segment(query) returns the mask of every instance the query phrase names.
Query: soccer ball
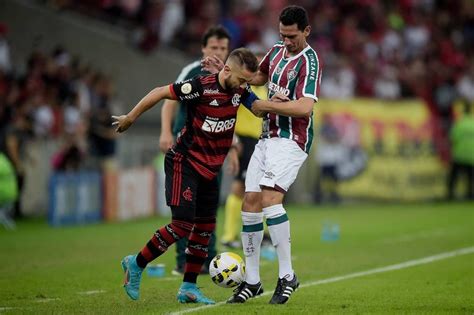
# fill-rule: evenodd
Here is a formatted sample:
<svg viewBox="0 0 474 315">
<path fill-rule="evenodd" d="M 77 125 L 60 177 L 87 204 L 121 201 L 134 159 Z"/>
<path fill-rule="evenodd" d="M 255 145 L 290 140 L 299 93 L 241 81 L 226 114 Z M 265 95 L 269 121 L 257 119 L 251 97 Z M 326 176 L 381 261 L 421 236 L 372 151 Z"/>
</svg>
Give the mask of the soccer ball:
<svg viewBox="0 0 474 315">
<path fill-rule="evenodd" d="M 209 273 L 213 282 L 221 287 L 228 288 L 234 287 L 238 285 L 244 281 L 245 269 L 245 264 L 241 257 L 234 253 L 228 252 L 224 252 L 214 257 L 210 263 L 209 269 Z"/>
</svg>

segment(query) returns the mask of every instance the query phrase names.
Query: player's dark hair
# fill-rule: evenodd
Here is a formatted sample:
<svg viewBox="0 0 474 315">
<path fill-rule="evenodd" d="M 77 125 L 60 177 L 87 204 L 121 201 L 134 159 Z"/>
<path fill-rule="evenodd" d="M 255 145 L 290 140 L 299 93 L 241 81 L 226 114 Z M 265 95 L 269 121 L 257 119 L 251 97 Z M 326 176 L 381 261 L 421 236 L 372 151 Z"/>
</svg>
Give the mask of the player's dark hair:
<svg viewBox="0 0 474 315">
<path fill-rule="evenodd" d="M 213 26 L 207 29 L 203 36 L 202 37 L 202 42 L 201 40 L 202 47 L 208 46 L 207 45 L 209 38 L 213 37 L 217 37 L 217 39 L 228 39 L 230 43 L 231 38 L 229 33 L 223 26 L 219 25 L 215 26 Z"/>
<path fill-rule="evenodd" d="M 295 24 L 297 24 L 298 30 L 303 31 L 309 25 L 309 21 L 308 16 L 306 10 L 302 7 L 293 5 L 288 7 L 284 8 L 280 15 L 279 20 L 283 25 L 288 26 Z"/>
<path fill-rule="evenodd" d="M 249 49 L 245 48 L 239 48 L 234 50 L 230 53 L 230 54 L 228 58 L 235 62 L 241 66 L 245 66 L 246 69 L 250 71 L 255 72 L 258 70 L 258 61 L 256 57 Z"/>
</svg>

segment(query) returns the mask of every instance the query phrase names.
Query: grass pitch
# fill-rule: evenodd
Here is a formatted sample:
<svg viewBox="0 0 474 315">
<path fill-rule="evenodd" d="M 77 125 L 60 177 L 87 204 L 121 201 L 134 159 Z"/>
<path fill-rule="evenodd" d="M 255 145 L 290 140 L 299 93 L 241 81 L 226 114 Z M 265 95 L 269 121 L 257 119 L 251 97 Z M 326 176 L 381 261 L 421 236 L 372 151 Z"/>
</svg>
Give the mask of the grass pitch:
<svg viewBox="0 0 474 315">
<path fill-rule="evenodd" d="M 154 218 L 130 222 L 59 228 L 52 228 L 42 221 L 30 220 L 20 222 L 16 231 L 0 230 L 0 313 L 42 314 L 47 313 L 70 314 L 157 314 L 187 312 L 197 307 L 193 314 L 291 314 L 295 313 L 310 314 L 370 313 L 375 314 L 417 313 L 430 314 L 474 314 L 474 253 L 468 253 L 413 266 L 356 277 L 349 277 L 354 273 L 361 272 L 474 246 L 474 203 L 433 204 L 432 203 L 394 205 L 367 205 L 327 207 L 293 205 L 288 207 L 288 213 L 291 221 L 294 267 L 302 286 L 285 305 L 268 305 L 277 280 L 277 261 L 262 260 L 261 275 L 266 294 L 243 305 L 228 305 L 221 303 L 210 308 L 178 303 L 175 296 L 182 278 L 170 275 L 174 265 L 174 246 L 156 262 L 166 264 L 167 274 L 164 278 L 153 278 L 143 275 L 140 301 L 130 301 L 122 287 L 123 276 L 119 261 L 127 254 L 138 252 L 157 228 L 168 222 L 168 218 Z M 208 276 L 200 276 L 198 283 L 204 293 L 218 302 L 225 301 L 232 293 L 232 289 L 222 289 L 213 284 Z M 337 223 L 340 228 L 340 238 L 335 241 L 321 241 L 321 234 L 325 220 Z M 317 282 L 329 278 L 329 283 Z"/>
</svg>

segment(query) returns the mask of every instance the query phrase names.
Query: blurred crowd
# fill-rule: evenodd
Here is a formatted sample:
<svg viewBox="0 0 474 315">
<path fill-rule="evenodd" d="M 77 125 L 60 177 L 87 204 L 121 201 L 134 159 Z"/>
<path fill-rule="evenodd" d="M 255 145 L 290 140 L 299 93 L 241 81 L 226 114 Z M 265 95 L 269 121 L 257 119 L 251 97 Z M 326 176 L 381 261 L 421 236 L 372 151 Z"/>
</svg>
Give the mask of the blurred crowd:
<svg viewBox="0 0 474 315">
<path fill-rule="evenodd" d="M 111 126 L 110 112 L 113 101 L 113 89 L 111 80 L 105 75 L 85 64 L 60 47 L 55 48 L 52 52 L 33 51 L 26 63 L 27 67 L 25 73 L 19 73 L 11 63 L 8 43 L 5 39 L 7 32 L 7 26 L 0 23 L 0 151 L 9 157 L 19 176 L 24 173 L 23 160 L 27 159 L 25 147 L 31 139 L 56 139 L 61 146 L 50 162 L 54 170 L 76 170 L 80 168 L 100 168 L 103 160 L 115 154 L 115 134 Z"/>
<path fill-rule="evenodd" d="M 302 0 L 296 1 L 274 0 L 134 0 L 50 0 L 49 4 L 58 8 L 74 9 L 119 24 L 135 25 L 134 42 L 142 50 L 149 51 L 160 46 L 173 46 L 195 56 L 200 55 L 200 36 L 209 25 L 222 24 L 231 32 L 233 47 L 246 46 L 268 49 L 278 40 L 278 15 L 282 8 L 290 3 L 304 6 L 308 10 L 312 28 L 309 43 L 317 49 L 324 63 L 324 77 L 321 96 L 331 98 L 350 98 L 356 96 L 365 96 L 392 99 L 417 96 L 433 91 L 432 99 L 440 111 L 445 111 L 453 97 L 459 96 L 474 101 L 474 49 L 474 3 L 469 0 L 411 0 L 391 1 L 369 0 Z"/>
</svg>

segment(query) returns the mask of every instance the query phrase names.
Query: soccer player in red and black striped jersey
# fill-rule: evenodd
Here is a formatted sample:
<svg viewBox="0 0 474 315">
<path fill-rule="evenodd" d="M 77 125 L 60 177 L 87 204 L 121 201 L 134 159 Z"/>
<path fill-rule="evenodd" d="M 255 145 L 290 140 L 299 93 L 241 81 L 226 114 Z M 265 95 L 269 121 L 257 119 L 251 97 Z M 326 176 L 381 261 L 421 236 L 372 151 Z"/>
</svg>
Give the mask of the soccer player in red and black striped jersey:
<svg viewBox="0 0 474 315">
<path fill-rule="evenodd" d="M 187 108 L 187 116 L 186 123 L 177 142 L 168 152 L 165 159 L 166 193 L 167 204 L 171 207 L 172 215 L 171 223 L 157 230 L 151 239 L 137 255 L 129 255 L 123 259 L 122 264 L 125 274 L 125 291 L 134 300 L 138 299 L 141 274 L 147 264 L 165 252 L 169 246 L 185 236 L 189 239 L 186 251 L 186 261 L 183 279 L 177 298 L 182 303 L 197 303 L 214 304 L 212 300 L 204 296 L 196 285 L 198 275 L 208 253 L 208 245 L 211 234 L 215 229 L 216 213 L 218 206 L 218 182 L 216 177 L 233 143 L 233 137 L 238 107 L 242 103 L 250 107 L 256 97 L 247 85 L 257 72 L 258 64 L 256 57 L 247 49 L 241 48 L 231 52 L 223 69 L 217 74 L 198 76 L 188 80 L 153 89 L 126 115 L 112 116 L 118 132 L 122 132 L 128 129 L 142 113 L 154 106 L 159 101 L 165 99 L 180 100 Z"/>
</svg>

